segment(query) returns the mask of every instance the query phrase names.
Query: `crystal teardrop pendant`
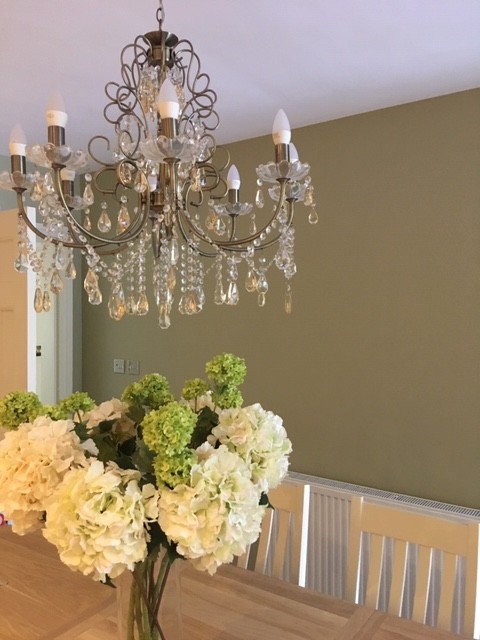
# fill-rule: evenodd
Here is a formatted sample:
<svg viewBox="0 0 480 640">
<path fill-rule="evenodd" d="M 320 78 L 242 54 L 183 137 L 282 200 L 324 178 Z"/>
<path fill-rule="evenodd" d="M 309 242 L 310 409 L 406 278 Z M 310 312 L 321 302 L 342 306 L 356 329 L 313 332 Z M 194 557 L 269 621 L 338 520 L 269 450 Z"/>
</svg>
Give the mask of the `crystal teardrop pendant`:
<svg viewBox="0 0 480 640">
<path fill-rule="evenodd" d="M 64 283 L 57 269 L 54 269 L 50 281 L 50 292 L 57 294 L 62 293 L 64 287 Z"/>
<path fill-rule="evenodd" d="M 37 202 L 41 200 L 43 196 L 43 191 L 41 183 L 38 180 L 34 185 L 33 189 L 30 196 L 32 200 Z"/>
<path fill-rule="evenodd" d="M 119 321 L 124 317 L 126 311 L 125 304 L 125 298 L 123 289 L 121 283 L 114 283 L 111 292 L 108 303 L 109 314 L 112 319 Z"/>
<path fill-rule="evenodd" d="M 85 176 L 85 186 L 83 194 L 83 200 L 85 205 L 89 206 L 93 205 L 94 201 L 94 195 L 93 190 L 91 184 L 92 179 L 91 174 L 87 173 Z"/>
<path fill-rule="evenodd" d="M 125 306 L 126 313 L 129 315 L 135 315 L 137 312 L 137 302 L 133 293 L 132 293 L 127 296 Z"/>
<path fill-rule="evenodd" d="M 311 206 L 313 203 L 313 187 L 310 185 L 306 187 L 304 201 L 305 206 Z"/>
<path fill-rule="evenodd" d="M 236 282 L 230 282 L 228 287 L 226 299 L 226 303 L 229 305 L 234 305 L 238 304 L 239 300 L 239 297 L 238 286 Z"/>
<path fill-rule="evenodd" d="M 107 206 L 105 202 L 101 204 L 102 210 L 97 224 L 98 230 L 103 233 L 108 233 L 111 229 L 111 221 L 108 215 L 107 210 Z"/>
<path fill-rule="evenodd" d="M 122 204 L 118 214 L 117 223 L 117 234 L 123 233 L 130 225 L 130 215 L 128 209 L 126 205 L 126 197 L 122 195 Z"/>
<path fill-rule="evenodd" d="M 84 282 L 84 288 L 87 294 L 93 293 L 98 287 L 98 277 L 93 269 L 89 268 L 85 277 Z"/>
<path fill-rule="evenodd" d="M 266 302 L 266 297 L 265 293 L 259 293 L 258 298 L 258 306 L 260 307 L 264 307 Z"/>
<path fill-rule="evenodd" d="M 72 280 L 76 278 L 76 269 L 73 260 L 70 260 L 67 266 L 65 273 L 65 277 L 68 279 Z"/>
<path fill-rule="evenodd" d="M 160 328 L 165 329 L 169 328 L 171 323 L 167 305 L 159 305 L 159 316 L 158 323 Z"/>
<path fill-rule="evenodd" d="M 262 273 L 258 279 L 257 282 L 257 291 L 261 294 L 265 294 L 268 290 L 269 286 L 265 274 Z"/>
<path fill-rule="evenodd" d="M 83 226 L 86 231 L 91 231 L 92 227 L 92 225 L 90 215 L 90 210 L 86 209 L 84 213 L 83 220 Z"/>
<path fill-rule="evenodd" d="M 308 222 L 311 224 L 317 224 L 319 219 L 318 213 L 317 212 L 314 205 L 313 207 L 312 205 L 308 218 Z"/>
<path fill-rule="evenodd" d="M 28 269 L 29 262 L 28 260 L 28 256 L 25 252 L 21 251 L 15 260 L 14 265 L 15 270 L 19 273 L 23 273 L 27 271 Z"/>
<path fill-rule="evenodd" d="M 142 316 L 147 314 L 149 310 L 149 305 L 148 300 L 146 295 L 143 291 L 139 296 L 137 304 L 137 309 L 136 311 L 137 315 Z"/>
<path fill-rule="evenodd" d="M 258 188 L 256 193 L 255 202 L 257 208 L 263 208 L 264 204 L 264 198 L 263 193 L 261 188 Z"/>
<path fill-rule="evenodd" d="M 134 180 L 134 188 L 136 192 L 141 193 L 145 192 L 147 188 L 147 182 L 144 175 L 142 171 L 137 171 L 137 173 Z"/>
<path fill-rule="evenodd" d="M 246 279 L 245 284 L 246 291 L 251 293 L 257 290 L 257 278 L 254 270 L 253 269 L 249 269 Z"/>
<path fill-rule="evenodd" d="M 226 230 L 226 226 L 222 218 L 218 218 L 215 223 L 214 231 L 218 236 L 222 236 L 225 234 Z"/>
<path fill-rule="evenodd" d="M 103 298 L 100 289 L 97 288 L 96 290 L 92 291 L 89 295 L 88 299 L 90 304 L 96 306 L 100 305 L 102 302 Z"/>
<path fill-rule="evenodd" d="M 172 291 L 175 289 L 176 281 L 176 274 L 175 270 L 173 266 L 171 266 L 168 272 L 167 281 L 167 286 L 170 291 Z"/>
<path fill-rule="evenodd" d="M 43 310 L 46 312 L 50 311 L 51 307 L 51 299 L 48 291 L 46 289 L 43 294 L 43 298 L 42 302 Z"/>
<path fill-rule="evenodd" d="M 65 269 L 67 262 L 68 255 L 67 250 L 63 245 L 59 244 L 56 249 L 55 254 L 55 263 L 56 269 L 61 270 Z"/>
<path fill-rule="evenodd" d="M 169 248 L 170 264 L 174 265 L 178 262 L 179 256 L 178 240 L 175 237 L 170 240 L 169 244 Z"/>
<path fill-rule="evenodd" d="M 214 294 L 214 301 L 216 305 L 220 305 L 224 304 L 225 300 L 225 294 L 223 288 L 222 282 L 221 281 L 217 281 Z"/>
<path fill-rule="evenodd" d="M 292 293 L 290 285 L 288 285 L 287 288 L 285 296 L 285 302 L 284 304 L 285 312 L 290 315 L 292 311 Z"/>
<path fill-rule="evenodd" d="M 37 287 L 35 291 L 34 298 L 34 310 L 38 313 L 42 312 L 43 310 L 43 296 L 40 287 Z"/>
</svg>

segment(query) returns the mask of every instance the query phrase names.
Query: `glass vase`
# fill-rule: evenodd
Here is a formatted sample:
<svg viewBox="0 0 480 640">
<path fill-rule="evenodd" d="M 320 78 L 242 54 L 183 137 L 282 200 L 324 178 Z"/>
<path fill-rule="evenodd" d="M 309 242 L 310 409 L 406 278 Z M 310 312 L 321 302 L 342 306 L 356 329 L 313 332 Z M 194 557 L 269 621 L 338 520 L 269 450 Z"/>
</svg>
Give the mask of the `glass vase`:
<svg viewBox="0 0 480 640">
<path fill-rule="evenodd" d="M 136 564 L 133 572 L 127 571 L 114 580 L 117 592 L 118 640 L 182 640 L 181 606 L 179 576 L 179 572 L 173 568 L 173 561 L 163 549 L 155 558 L 149 556 L 143 562 Z"/>
</svg>

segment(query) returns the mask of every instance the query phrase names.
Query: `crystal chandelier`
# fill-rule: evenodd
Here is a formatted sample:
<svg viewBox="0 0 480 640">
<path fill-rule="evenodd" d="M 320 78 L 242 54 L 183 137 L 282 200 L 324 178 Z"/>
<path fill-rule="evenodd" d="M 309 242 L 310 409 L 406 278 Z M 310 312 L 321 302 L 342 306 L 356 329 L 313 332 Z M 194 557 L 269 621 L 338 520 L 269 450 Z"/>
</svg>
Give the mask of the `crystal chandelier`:
<svg viewBox="0 0 480 640">
<path fill-rule="evenodd" d="M 62 292 L 65 278 L 75 278 L 74 253 L 80 251 L 87 263 L 84 285 L 90 304 L 102 304 L 101 277 L 108 281 L 108 309 L 111 317 L 119 321 L 125 314 L 144 315 L 149 311 L 146 271 L 151 271 L 153 295 L 162 329 L 170 326 L 174 297 L 182 314 L 201 312 L 206 296 L 204 287 L 208 273 L 212 272 L 215 304 L 237 305 L 239 298 L 239 265 L 244 262 L 246 291 L 257 294 L 259 306 L 265 305 L 269 267 L 277 267 L 286 277 L 285 311 L 291 312 L 292 298 L 291 280 L 297 269 L 294 260 L 294 206 L 298 201 L 310 208 L 308 219 L 313 225 L 318 221 L 309 174 L 310 166 L 300 161 L 291 139 L 288 118 L 280 109 L 273 124 L 275 160 L 257 167 L 256 206 L 239 200 L 240 176 L 225 150 L 217 146 L 212 133 L 220 122 L 214 107 L 217 98 L 190 42 L 162 29 L 164 12 L 161 0 L 157 13 L 158 30 L 137 36 L 121 53 L 121 83 L 109 82 L 105 88 L 108 101 L 103 114 L 116 133 L 113 146 L 103 135 L 90 139 L 88 151 L 74 150 L 65 143 L 67 115 L 60 94 L 54 95 L 47 109 L 48 144 L 27 146 L 23 132 L 17 124 L 10 138 L 11 172 L 0 172 L 0 187 L 16 191 L 19 212 L 17 272 L 33 269 L 36 275 L 35 311 L 49 311 L 52 295 Z M 74 194 L 75 172 L 85 173 L 83 195 Z M 265 182 L 273 209 L 261 216 L 264 205 L 262 186 Z M 28 219 L 26 204 L 28 198 L 37 209 L 37 220 Z M 28 229 L 40 238 L 34 247 Z M 36 167 L 32 173 L 27 173 L 27 159 Z"/>
</svg>

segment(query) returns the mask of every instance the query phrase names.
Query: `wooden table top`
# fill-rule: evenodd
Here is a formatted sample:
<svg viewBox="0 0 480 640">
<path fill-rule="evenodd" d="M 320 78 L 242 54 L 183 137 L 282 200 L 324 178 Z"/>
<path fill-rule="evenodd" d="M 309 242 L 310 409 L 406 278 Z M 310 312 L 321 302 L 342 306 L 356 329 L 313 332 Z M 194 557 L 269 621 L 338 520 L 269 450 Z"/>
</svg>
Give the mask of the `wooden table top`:
<svg viewBox="0 0 480 640">
<path fill-rule="evenodd" d="M 215 576 L 196 571 L 188 563 L 178 561 L 170 577 L 165 600 L 166 608 L 173 599 L 175 606 L 182 605 L 183 638 L 171 636 L 165 627 L 167 640 L 449 640 L 458 640 L 460 636 L 391 616 L 229 565 L 220 568 Z M 0 640 L 117 640 L 115 591 L 71 570 L 60 562 L 55 548 L 37 534 L 20 537 L 12 534 L 9 527 L 0 527 Z"/>
<path fill-rule="evenodd" d="M 222 566 L 214 577 L 196 571 L 185 563 L 177 563 L 184 566 L 180 571 L 182 614 L 184 629 L 184 640 L 399 640 L 458 640 L 460 636 L 395 617 L 306 589 L 232 566 Z"/>
</svg>

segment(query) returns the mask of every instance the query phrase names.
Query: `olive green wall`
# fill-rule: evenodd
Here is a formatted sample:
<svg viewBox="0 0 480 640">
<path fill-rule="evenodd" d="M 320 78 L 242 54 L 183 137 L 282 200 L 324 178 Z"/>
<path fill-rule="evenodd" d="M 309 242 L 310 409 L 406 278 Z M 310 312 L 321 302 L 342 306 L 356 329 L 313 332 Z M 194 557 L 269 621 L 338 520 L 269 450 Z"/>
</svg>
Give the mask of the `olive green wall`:
<svg viewBox="0 0 480 640">
<path fill-rule="evenodd" d="M 215 307 L 213 300 L 199 316 L 184 317 L 175 312 L 170 330 L 157 328 L 155 310 L 143 318 L 127 318 L 117 324 L 107 318 L 107 308 L 83 305 L 83 386 L 99 401 L 118 394 L 135 377 L 113 374 L 113 358 L 140 359 L 141 374 L 155 370 L 168 376 L 176 393 L 185 378 L 203 374 L 203 363 L 219 352 L 230 351 L 247 358 L 248 377 L 243 389 L 246 403 L 258 402 L 282 416 L 294 445 L 292 470 L 480 508 L 480 404 L 479 381 L 480 347 L 480 89 L 333 121 L 294 131 L 293 139 L 303 160 L 311 162 L 320 222 L 314 227 L 308 225 L 303 204 L 296 215 L 296 253 L 298 272 L 294 279 L 294 309 L 291 317 L 283 313 L 283 281 L 272 284 L 265 308 L 259 308 L 249 294 L 244 293 L 238 308 Z M 272 158 L 270 137 L 230 145 L 244 185 L 255 180 L 253 167 Z M 242 196 L 251 198 L 253 193 L 242 187 Z"/>
<path fill-rule="evenodd" d="M 16 195 L 14 192 L 0 189 L 0 210 L 7 210 L 12 209 L 16 207 Z M 11 168 L 10 163 L 10 157 L 0 155 L 0 173 L 4 171 L 10 171 Z"/>
</svg>

